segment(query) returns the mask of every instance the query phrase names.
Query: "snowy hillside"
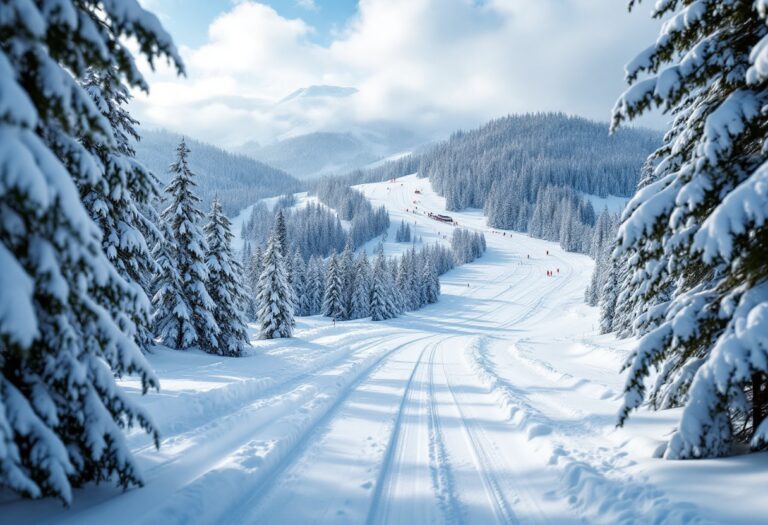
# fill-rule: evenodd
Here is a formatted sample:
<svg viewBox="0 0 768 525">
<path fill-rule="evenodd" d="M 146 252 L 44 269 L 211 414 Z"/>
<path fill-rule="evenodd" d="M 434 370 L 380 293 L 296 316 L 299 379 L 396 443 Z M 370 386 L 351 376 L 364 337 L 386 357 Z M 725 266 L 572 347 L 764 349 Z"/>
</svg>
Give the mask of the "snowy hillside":
<svg viewBox="0 0 768 525">
<path fill-rule="evenodd" d="M 281 169 L 300 179 L 311 179 L 326 175 L 340 174 L 368 166 L 391 156 L 397 157 L 404 150 L 413 148 L 423 142 L 405 130 L 371 126 L 350 132 L 317 131 L 284 138 L 273 143 L 261 146 L 252 142 L 242 145 L 237 151 L 252 158 Z"/>
<path fill-rule="evenodd" d="M 364 1 L 185 2 L 4 0 L 0 5 L 0 504 L 0 525 L 636 525 L 768 524 L 768 147 L 768 0 L 696 1 L 619 2 L 566 2 Z M 240 155 L 192 139 L 187 133 L 231 149 L 243 143 Z"/>
<path fill-rule="evenodd" d="M 622 197 L 613 195 L 602 196 L 586 193 L 581 195 L 588 201 L 597 214 L 605 210 L 612 214 L 620 214 L 630 198 L 626 197 Z"/>
<path fill-rule="evenodd" d="M 193 171 L 198 177 L 198 190 L 203 201 L 203 209 L 207 210 L 214 195 L 218 195 L 226 211 L 231 214 L 261 198 L 296 192 L 301 188 L 300 182 L 286 172 L 243 155 L 236 155 L 211 145 L 185 137 L 190 150 L 190 164 Z M 161 130 L 142 130 L 142 140 L 135 145 L 138 160 L 150 169 L 164 184 L 169 181 L 168 167 L 174 159 L 176 148 L 182 135 Z"/>
<path fill-rule="evenodd" d="M 244 208 L 238 213 L 231 218 L 233 237 L 232 246 L 234 250 L 239 251 L 243 249 L 244 240 L 240 234 L 244 223 L 250 218 L 254 205 L 254 203 Z M 322 206 L 335 214 L 335 211 L 321 203 L 316 197 L 305 192 L 294 193 L 295 203 L 286 210 L 297 210 L 306 207 L 309 203 Z M 264 203 L 271 211 L 281 197 L 270 197 L 259 200 L 259 202 Z M 348 221 L 341 221 L 345 228 L 349 227 Z"/>
<path fill-rule="evenodd" d="M 654 459 L 680 412 L 639 413 L 624 430 L 614 428 L 623 379 L 617 372 L 632 343 L 596 335 L 597 311 L 582 304 L 593 263 L 587 256 L 565 252 L 555 244 L 519 234 L 486 229 L 481 211 L 449 213 L 463 227 L 485 231 L 489 249 L 481 259 L 443 275 L 440 303 L 386 322 L 352 321 L 336 325 L 323 317 L 299 318 L 294 339 L 263 341 L 254 339 L 249 358 L 230 359 L 194 352 L 159 351 L 148 357 L 161 380 L 162 392 L 141 397 L 137 381 L 121 381 L 133 400 L 147 407 L 163 436 L 159 452 L 142 433 L 130 434 L 128 441 L 144 474 L 145 487 L 124 492 L 110 486 L 79 488 L 69 511 L 54 501 L 0 500 L 3 523 L 24 524 L 326 523 L 331 524 L 388 523 L 758 523 L 768 512 L 768 501 L 761 495 L 768 454 L 681 463 Z M 436 195 L 425 180 L 412 177 L 358 187 L 375 203 L 388 205 L 394 227 L 406 218 L 426 243 L 445 238 L 454 228 L 429 218 L 426 213 L 446 213 L 443 198 Z M 385 249 L 392 254 L 406 245 L 393 243 L 391 230 Z M 750 504 L 722 505 L 722 501 L 738 501 Z"/>
</svg>

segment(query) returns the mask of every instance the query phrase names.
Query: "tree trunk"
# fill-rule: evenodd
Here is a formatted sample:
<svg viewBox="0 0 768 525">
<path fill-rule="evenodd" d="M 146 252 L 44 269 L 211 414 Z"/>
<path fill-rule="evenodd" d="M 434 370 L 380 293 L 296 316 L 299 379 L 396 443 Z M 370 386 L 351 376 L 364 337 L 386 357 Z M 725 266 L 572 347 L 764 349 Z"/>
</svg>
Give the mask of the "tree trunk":
<svg viewBox="0 0 768 525">
<path fill-rule="evenodd" d="M 765 412 L 766 392 L 763 391 L 765 384 L 765 376 L 761 373 L 752 373 L 752 419 L 753 423 L 752 428 L 752 434 L 754 435 L 765 417 Z"/>
</svg>

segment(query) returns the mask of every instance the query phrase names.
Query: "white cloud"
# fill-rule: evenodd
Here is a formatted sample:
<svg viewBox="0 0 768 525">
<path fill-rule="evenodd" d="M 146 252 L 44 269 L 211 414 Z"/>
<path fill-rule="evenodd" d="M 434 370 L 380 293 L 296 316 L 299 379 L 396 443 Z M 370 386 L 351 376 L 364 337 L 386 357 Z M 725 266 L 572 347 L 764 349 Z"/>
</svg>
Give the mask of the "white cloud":
<svg viewBox="0 0 768 525">
<path fill-rule="evenodd" d="M 301 7 L 308 10 L 313 11 L 317 11 L 318 7 L 314 0 L 296 0 L 296 4 Z"/>
<path fill-rule="evenodd" d="M 281 136 L 319 129 L 343 129 L 372 122 L 403 127 L 429 137 L 445 135 L 457 127 L 475 125 L 510 112 L 558 110 L 606 120 L 616 96 L 623 90 L 622 65 L 656 36 L 655 24 L 636 14 L 628 15 L 623 1 L 611 0 L 448 0 L 360 0 L 359 13 L 327 48 L 311 43 L 312 28 L 300 19 L 285 19 L 268 6 L 253 2 L 240 2 L 210 25 L 207 43 L 197 49 L 182 49 L 189 77 L 179 80 L 165 71 L 149 76 L 153 92 L 136 100 L 137 115 L 145 124 L 175 129 L 224 146 L 234 146 L 252 140 L 267 142 Z M 318 84 L 354 86 L 359 92 L 346 98 L 326 98 L 301 104 L 275 105 L 284 96 L 301 87 Z"/>
</svg>

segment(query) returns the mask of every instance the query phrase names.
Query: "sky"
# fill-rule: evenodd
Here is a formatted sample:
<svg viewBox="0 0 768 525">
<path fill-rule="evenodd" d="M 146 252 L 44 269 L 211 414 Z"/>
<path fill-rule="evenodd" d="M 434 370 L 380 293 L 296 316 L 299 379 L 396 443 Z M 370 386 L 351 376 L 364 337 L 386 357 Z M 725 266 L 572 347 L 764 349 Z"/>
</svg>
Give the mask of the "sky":
<svg viewBox="0 0 768 525">
<path fill-rule="evenodd" d="M 510 113 L 557 110 L 606 122 L 615 101 L 624 89 L 623 65 L 655 40 L 659 24 L 648 16 L 650 6 L 643 3 L 630 15 L 624 0 L 274 0 L 261 2 L 229 0 L 139 0 L 157 15 L 175 40 L 185 62 L 186 77 L 178 77 L 162 63 L 155 72 L 143 65 L 151 89 L 148 95 L 137 93 L 131 107 L 145 127 L 170 129 L 232 150 L 250 141 L 263 144 L 313 131 L 338 131 L 389 136 L 408 134 L 418 140 L 435 140 Z M 658 114 L 638 122 L 642 125 L 661 128 L 666 119 Z M 348 89 L 308 89 L 293 97 L 287 96 L 309 86 L 334 86 Z"/>
</svg>

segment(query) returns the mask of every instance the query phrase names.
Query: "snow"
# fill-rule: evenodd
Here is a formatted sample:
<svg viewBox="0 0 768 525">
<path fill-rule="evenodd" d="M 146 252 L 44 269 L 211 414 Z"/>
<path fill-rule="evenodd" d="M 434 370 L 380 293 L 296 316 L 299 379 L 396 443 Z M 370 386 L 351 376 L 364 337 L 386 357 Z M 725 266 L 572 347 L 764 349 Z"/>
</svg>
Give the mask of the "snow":
<svg viewBox="0 0 768 525">
<path fill-rule="evenodd" d="M 630 198 L 612 195 L 604 197 L 592 194 L 582 193 L 581 195 L 589 201 L 598 216 L 605 208 L 612 214 L 620 214 L 623 210 Z"/>
<path fill-rule="evenodd" d="M 363 170 L 368 170 L 379 167 L 387 163 L 396 161 L 401 159 L 413 153 L 410 149 L 405 151 L 399 152 L 392 154 L 373 162 L 366 165 L 361 168 Z"/>
<path fill-rule="evenodd" d="M 38 327 L 32 299 L 34 288 L 33 281 L 3 244 L 0 244 L 0 285 L 4 296 L 0 303 L 0 332 L 8 334 L 9 342 L 25 347 L 29 347 L 38 333 Z"/>
<path fill-rule="evenodd" d="M 250 219 L 254 204 L 243 209 L 235 216 L 231 218 L 231 230 L 234 235 L 232 242 L 232 247 L 235 252 L 243 250 L 244 240 L 240 234 L 244 223 Z M 294 193 L 295 203 L 286 209 L 289 210 L 299 210 L 311 203 L 327 206 L 319 201 L 316 196 L 310 195 L 306 192 Z M 259 201 L 265 204 L 268 209 L 272 210 L 282 196 L 276 196 L 263 199 Z M 343 226 L 348 227 L 350 221 L 341 221 Z M 328 207 L 331 211 L 335 211 Z"/>
<path fill-rule="evenodd" d="M 768 208 L 766 204 L 768 200 L 768 165 L 764 164 L 748 178 L 727 195 L 704 222 L 694 238 L 693 248 L 702 251 L 704 260 L 710 262 L 718 255 L 727 261 L 732 258 L 733 241 L 735 236 L 745 234 L 749 225 L 762 227 L 768 215 Z"/>
<path fill-rule="evenodd" d="M 768 453 L 700 461 L 666 461 L 658 457 L 681 413 L 679 409 L 656 412 L 638 411 L 622 429 L 615 426 L 625 375 L 617 372 L 635 343 L 597 334 L 598 312 L 582 302 L 594 263 L 586 256 L 562 251 L 556 244 L 514 233 L 489 230 L 479 210 L 451 214 L 461 227 L 485 232 L 488 250 L 480 259 L 451 271 L 441 277 L 442 293 L 439 303 L 388 321 L 361 320 L 335 323 L 324 317 L 298 318 L 293 339 L 259 340 L 254 326 L 249 330 L 254 348 L 240 359 L 160 349 L 148 357 L 161 381 L 162 392 L 142 397 L 138 379 L 121 380 L 131 401 L 139 402 L 157 423 L 162 439 L 159 451 L 141 431 L 129 434 L 128 441 L 144 474 L 145 487 L 123 492 L 107 484 L 75 489 L 72 508 L 66 510 L 56 501 L 20 501 L 0 491 L 0 514 L 5 524 L 188 523 L 414 523 L 758 523 L 768 512 L 768 502 L 763 493 Z M 376 204 L 387 203 L 395 229 L 406 216 L 426 242 L 448 242 L 454 227 L 428 219 L 425 212 L 447 213 L 426 180 L 410 176 L 393 183 L 377 183 L 358 187 Z M 384 249 L 395 254 L 406 247 L 395 242 L 392 229 Z M 747 323 L 766 322 L 764 312 Z M 418 199 L 418 213 L 408 211 Z"/>
</svg>

